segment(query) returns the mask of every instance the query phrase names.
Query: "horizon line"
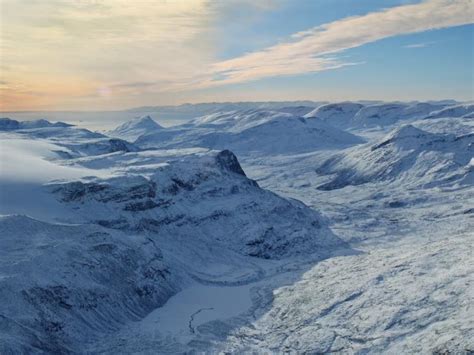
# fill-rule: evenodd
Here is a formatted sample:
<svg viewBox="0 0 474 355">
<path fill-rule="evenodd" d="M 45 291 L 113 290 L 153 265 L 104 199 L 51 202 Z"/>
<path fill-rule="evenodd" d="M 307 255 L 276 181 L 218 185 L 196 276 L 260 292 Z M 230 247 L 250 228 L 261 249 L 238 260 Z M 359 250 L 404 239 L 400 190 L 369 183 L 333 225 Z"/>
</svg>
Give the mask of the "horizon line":
<svg viewBox="0 0 474 355">
<path fill-rule="evenodd" d="M 411 100 L 386 100 L 368 99 L 346 100 L 315 100 L 311 99 L 291 100 L 272 100 L 264 101 L 260 100 L 254 101 L 249 100 L 247 101 L 210 101 L 196 102 L 192 103 L 188 102 L 177 104 L 149 105 L 135 106 L 127 108 L 107 109 L 76 110 L 66 109 L 48 109 L 40 110 L 42 109 L 32 110 L 0 110 L 0 113 L 25 113 L 48 112 L 62 112 L 67 113 L 90 112 L 121 112 L 147 108 L 157 108 L 174 107 L 213 104 L 240 104 L 251 103 L 255 104 L 260 103 L 287 103 L 308 102 L 322 104 L 329 104 L 349 102 L 358 103 L 364 102 L 383 103 L 407 103 L 440 102 L 452 101 L 453 103 L 464 104 L 474 102 L 474 98 L 470 100 L 460 100 L 447 98 L 445 99 L 433 99 L 421 100 L 417 99 Z"/>
</svg>

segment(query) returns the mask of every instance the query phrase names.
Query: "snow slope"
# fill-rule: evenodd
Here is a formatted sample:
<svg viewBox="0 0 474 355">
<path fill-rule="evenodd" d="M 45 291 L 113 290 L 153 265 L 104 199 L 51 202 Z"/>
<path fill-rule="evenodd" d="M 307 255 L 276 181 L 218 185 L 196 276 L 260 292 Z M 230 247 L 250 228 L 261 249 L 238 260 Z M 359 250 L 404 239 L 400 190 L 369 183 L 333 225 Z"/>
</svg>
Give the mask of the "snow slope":
<svg viewBox="0 0 474 355">
<path fill-rule="evenodd" d="M 330 181 L 320 186 L 319 189 L 334 189 L 343 188 L 348 185 L 358 185 L 373 181 L 378 181 L 402 179 L 405 186 L 418 185 L 452 183 L 456 181 L 461 182 L 473 174 L 471 162 L 474 152 L 474 133 L 459 135 L 435 133 L 424 131 L 411 125 L 405 125 L 394 130 L 378 142 L 354 148 L 329 159 L 317 169 L 318 173 L 324 175 L 334 175 Z"/>
<path fill-rule="evenodd" d="M 62 216 L 65 212 L 56 200 L 42 188 L 43 184 L 52 181 L 75 179 L 93 175 L 102 176 L 108 174 L 104 170 L 99 172 L 79 166 L 68 166 L 60 161 L 65 153 L 68 157 L 74 153 L 51 141 L 42 139 L 33 139 L 23 134 L 2 132 L 0 136 L 0 214 L 25 214 L 49 221 L 54 217 Z"/>
<path fill-rule="evenodd" d="M 42 222 L 24 216 L 13 215 L 0 217 L 1 248 L 0 279 L 1 309 L 0 324 L 0 352 L 5 353 L 17 352 L 32 353 L 42 352 L 65 353 L 81 351 L 79 345 L 93 341 L 99 332 L 113 332 L 126 322 L 139 319 L 151 310 L 163 304 L 178 288 L 176 281 L 163 261 L 160 249 L 145 237 L 137 235 L 132 238 L 119 233 L 88 225 L 61 225 Z"/>
<path fill-rule="evenodd" d="M 384 248 L 375 248 L 363 255 L 338 257 L 322 261 L 292 286 L 279 289 L 274 295 L 273 305 L 265 314 L 255 321 L 233 332 L 224 343 L 216 346 L 216 351 L 231 353 L 274 352 L 317 353 L 397 354 L 442 353 L 469 354 L 473 348 L 474 322 L 472 311 L 474 281 L 471 268 L 467 263 L 472 256 L 474 238 L 465 232 L 460 236 L 435 240 L 423 234 L 402 244 L 389 244 Z"/>
</svg>

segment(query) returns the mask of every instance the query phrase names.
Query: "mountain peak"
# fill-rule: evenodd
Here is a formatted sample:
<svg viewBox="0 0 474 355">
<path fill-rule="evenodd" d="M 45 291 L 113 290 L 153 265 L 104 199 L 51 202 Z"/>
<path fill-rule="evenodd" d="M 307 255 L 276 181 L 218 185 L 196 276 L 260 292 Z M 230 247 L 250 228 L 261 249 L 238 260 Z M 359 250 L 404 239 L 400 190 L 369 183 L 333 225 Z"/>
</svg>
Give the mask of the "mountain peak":
<svg viewBox="0 0 474 355">
<path fill-rule="evenodd" d="M 149 122 L 159 125 L 156 123 L 157 122 L 153 120 L 150 115 L 144 115 L 136 118 L 140 122 Z"/>
<path fill-rule="evenodd" d="M 20 122 L 16 120 L 11 119 L 6 117 L 2 118 L 0 118 L 0 130 L 3 131 L 10 130 L 14 130 L 19 129 L 20 125 Z"/>
<path fill-rule="evenodd" d="M 231 151 L 226 149 L 220 152 L 216 155 L 216 161 L 220 167 L 240 175 L 246 176 L 246 175 L 239 163 L 237 158 Z"/>
<path fill-rule="evenodd" d="M 124 123 L 117 127 L 114 131 L 119 132 L 123 132 L 134 129 L 159 129 L 163 127 L 160 125 L 148 115 L 144 115 L 144 116 L 137 117 Z"/>
<path fill-rule="evenodd" d="M 151 131 L 161 130 L 163 127 L 160 125 L 148 115 L 143 115 L 145 116 L 138 117 L 124 123 L 108 133 L 111 137 L 116 137 L 133 141 L 143 134 L 147 133 Z"/>
<path fill-rule="evenodd" d="M 424 142 L 428 139 L 429 140 L 436 136 L 435 134 L 420 129 L 408 124 L 394 130 L 389 133 L 380 143 L 373 146 L 371 150 L 375 150 L 390 144 L 395 144 L 400 147 L 406 148 L 410 148 L 413 146 L 417 146 Z"/>
<path fill-rule="evenodd" d="M 145 128 L 150 129 L 162 128 L 162 126 L 160 125 L 148 115 L 143 115 L 145 116 L 138 117 L 128 122 L 121 126 L 127 125 L 128 128 Z"/>
<path fill-rule="evenodd" d="M 21 128 L 26 129 L 46 128 L 47 127 L 61 127 L 63 128 L 72 127 L 73 125 L 63 122 L 59 121 L 55 122 L 51 122 L 45 119 L 38 119 L 36 120 L 28 121 L 24 121 L 20 122 Z"/>
<path fill-rule="evenodd" d="M 419 137 L 419 136 L 428 134 L 428 132 L 422 130 L 413 126 L 414 125 L 407 124 L 409 125 L 404 125 L 390 134 L 392 139 L 396 139 L 412 137 Z"/>
</svg>

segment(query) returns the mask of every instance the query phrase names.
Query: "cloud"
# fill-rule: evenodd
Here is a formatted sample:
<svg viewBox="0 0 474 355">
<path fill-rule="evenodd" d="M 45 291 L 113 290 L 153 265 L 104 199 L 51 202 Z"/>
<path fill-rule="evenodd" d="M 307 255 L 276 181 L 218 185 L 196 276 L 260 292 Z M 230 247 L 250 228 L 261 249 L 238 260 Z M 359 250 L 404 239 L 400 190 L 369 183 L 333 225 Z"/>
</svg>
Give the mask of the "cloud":
<svg viewBox="0 0 474 355">
<path fill-rule="evenodd" d="M 414 48 L 423 48 L 431 45 L 435 43 L 436 42 L 426 42 L 422 43 L 416 43 L 403 46 L 403 48 L 411 49 Z"/>
<path fill-rule="evenodd" d="M 287 42 L 277 44 L 271 47 L 235 58 L 213 64 L 210 70 L 211 78 L 199 84 L 198 87 L 205 87 L 246 82 L 267 77 L 301 74 L 322 71 L 356 64 L 342 61 L 338 59 L 337 55 L 346 50 L 357 47 L 389 37 L 473 23 L 473 0 L 429 0 L 418 4 L 403 5 L 386 9 L 361 16 L 349 17 L 293 34 Z"/>
<path fill-rule="evenodd" d="M 22 87 L 26 87 L 49 94 L 52 99 L 44 104 L 61 103 L 61 97 L 72 102 L 73 96 L 65 97 L 66 92 L 83 97 L 97 92 L 96 98 L 104 98 L 103 92 L 110 92 L 112 96 L 125 96 L 131 90 L 135 92 L 141 88 L 135 84 L 152 81 L 157 90 L 163 90 L 167 83 L 194 75 L 197 67 L 207 66 L 214 61 L 215 55 L 212 38 L 209 34 L 214 13 L 207 0 L 139 1 L 117 0 L 49 0 L 45 1 L 29 0 L 0 0 L 1 22 L 0 48 L 2 67 L 1 79 Z M 29 104 L 21 91 L 15 93 L 13 88 L 8 97 L 8 107 L 20 109 Z M 57 92 L 59 80 L 63 82 L 62 92 Z M 149 91 L 152 85 L 144 84 L 140 87 Z M 0 107 L 7 105 L 4 100 L 0 100 Z M 120 83 L 133 83 L 127 86 Z M 70 86 L 66 91 L 64 86 Z"/>
<path fill-rule="evenodd" d="M 283 4 L 285 0 L 233 0 L 225 1 L 203 0 L 76 0 L 0 0 L 1 17 L 0 56 L 1 81 L 0 88 L 0 109 L 30 109 L 34 108 L 71 109 L 87 107 L 91 109 L 124 107 L 149 103 L 171 103 L 206 91 L 201 89 L 243 83 L 275 76 L 294 75 L 330 70 L 360 64 L 342 56 L 343 51 L 388 37 L 472 23 L 473 0 L 432 0 L 385 9 L 362 16 L 346 18 L 293 34 L 285 41 L 263 49 L 227 60 L 218 60 L 219 25 L 224 21 L 248 21 L 247 16 L 256 13 L 261 16 Z"/>
</svg>

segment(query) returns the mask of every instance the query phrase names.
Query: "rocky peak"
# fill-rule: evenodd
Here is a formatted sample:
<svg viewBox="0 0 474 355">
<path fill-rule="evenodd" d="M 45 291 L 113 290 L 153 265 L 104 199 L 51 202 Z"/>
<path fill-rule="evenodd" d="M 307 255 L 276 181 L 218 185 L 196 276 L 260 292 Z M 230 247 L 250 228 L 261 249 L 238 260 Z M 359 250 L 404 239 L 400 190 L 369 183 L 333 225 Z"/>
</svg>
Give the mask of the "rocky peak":
<svg viewBox="0 0 474 355">
<path fill-rule="evenodd" d="M 217 163 L 220 168 L 236 173 L 240 175 L 246 176 L 246 175 L 239 163 L 236 156 L 229 150 L 223 150 L 217 154 L 215 158 Z"/>
</svg>

